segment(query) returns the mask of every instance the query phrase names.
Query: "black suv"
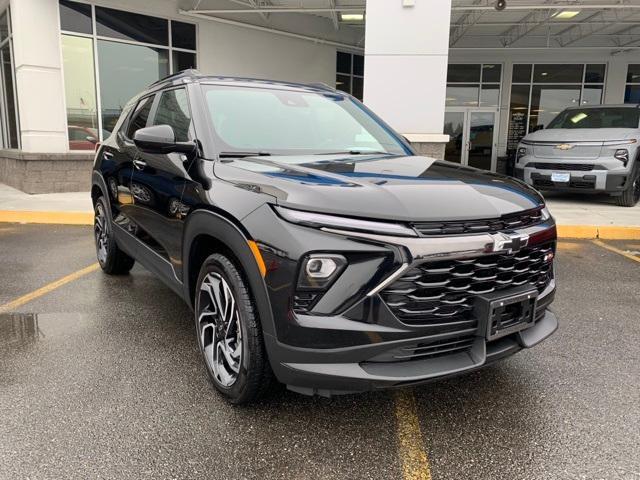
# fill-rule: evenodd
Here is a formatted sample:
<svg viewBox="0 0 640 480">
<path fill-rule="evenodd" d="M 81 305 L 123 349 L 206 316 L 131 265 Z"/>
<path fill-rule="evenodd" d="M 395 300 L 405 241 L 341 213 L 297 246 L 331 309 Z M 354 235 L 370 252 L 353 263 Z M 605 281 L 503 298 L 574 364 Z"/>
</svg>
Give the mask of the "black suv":
<svg viewBox="0 0 640 480">
<path fill-rule="evenodd" d="M 125 107 L 112 135 L 98 147 L 92 179 L 97 257 L 102 268 L 108 274 L 127 274 L 136 260 L 156 274 L 193 309 L 198 343 L 213 385 L 234 404 L 257 399 L 274 377 L 298 393 L 327 395 L 414 384 L 474 369 L 539 343 L 557 329 L 557 318 L 547 309 L 554 296 L 555 224 L 538 192 L 518 180 L 417 155 L 408 142 L 354 98 L 325 86 L 207 76 L 189 70 L 154 83 Z"/>
</svg>

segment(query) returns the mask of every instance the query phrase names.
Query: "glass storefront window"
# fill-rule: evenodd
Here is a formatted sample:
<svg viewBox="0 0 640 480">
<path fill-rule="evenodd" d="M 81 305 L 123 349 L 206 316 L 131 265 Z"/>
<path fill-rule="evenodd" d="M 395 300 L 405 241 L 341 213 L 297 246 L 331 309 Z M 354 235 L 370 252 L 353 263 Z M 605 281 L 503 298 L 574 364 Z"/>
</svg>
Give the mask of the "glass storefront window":
<svg viewBox="0 0 640 480">
<path fill-rule="evenodd" d="M 534 67 L 533 83 L 582 83 L 583 75 L 584 65 L 580 64 L 536 64 Z"/>
<path fill-rule="evenodd" d="M 489 107 L 499 107 L 500 86 L 502 66 L 499 64 L 449 64 L 447 72 L 447 84 L 445 106 L 451 106 L 476 107 L 480 106 Z"/>
<path fill-rule="evenodd" d="M 446 90 L 445 106 L 478 106 L 479 102 L 479 84 L 462 85 L 454 84 L 448 84 Z"/>
<path fill-rule="evenodd" d="M 172 73 L 197 67 L 197 29 L 195 24 L 161 18 L 68 0 L 59 0 L 60 25 L 63 32 L 62 38 L 69 144 L 72 150 L 93 148 L 91 141 L 102 140 L 111 133 L 123 108 L 130 99 L 150 84 Z M 95 32 L 92 26 L 95 21 Z"/>
<path fill-rule="evenodd" d="M 99 138 L 98 128 L 98 116 L 96 98 L 95 71 L 93 47 L 93 42 L 91 38 L 68 35 L 62 35 L 62 48 L 67 116 L 67 120 L 70 150 L 93 150 Z"/>
<path fill-rule="evenodd" d="M 598 105 L 602 103 L 603 86 L 585 86 L 583 91 L 581 105 Z"/>
<path fill-rule="evenodd" d="M 627 69 L 626 84 L 624 99 L 624 103 L 631 103 L 640 104 L 640 64 L 629 64 Z"/>
<path fill-rule="evenodd" d="M 196 59 L 195 53 L 190 52 L 186 52 L 174 50 L 172 54 L 173 62 L 173 71 L 175 72 L 193 68 L 197 68 Z"/>
<path fill-rule="evenodd" d="M 551 120 L 567 107 L 579 105 L 581 92 L 580 87 L 565 85 L 534 85 L 532 89 L 530 114 L 529 123 L 529 131 L 548 125 Z"/>
<path fill-rule="evenodd" d="M 192 50 L 196 50 L 196 28 L 195 24 L 173 21 L 171 23 L 172 47 Z"/>
<path fill-rule="evenodd" d="M 96 7 L 96 26 L 98 36 L 101 36 L 138 42 L 168 46 L 168 21 L 160 18 L 102 7 Z"/>
<path fill-rule="evenodd" d="M 12 35 L 10 10 L 8 7 L 5 11 L 0 13 L 0 134 L 1 146 L 4 148 L 10 148 L 15 149 L 20 147 L 20 139 L 17 101 L 15 88 Z"/>
<path fill-rule="evenodd" d="M 100 77 L 100 90 L 102 114 L 102 128 L 107 132 L 111 132 L 125 104 L 134 96 L 150 84 L 168 75 L 169 71 L 168 50 L 103 40 L 98 40 L 98 58 Z"/>
<path fill-rule="evenodd" d="M 363 99 L 364 69 L 364 56 L 345 52 L 337 52 L 336 59 L 336 89 L 348 93 L 361 100 Z"/>
<path fill-rule="evenodd" d="M 507 153 L 513 153 L 520 139 L 533 130 L 546 126 L 559 113 L 567 107 L 583 105 L 597 105 L 602 103 L 607 64 L 514 64 L 513 68 L 510 112 L 507 148 Z"/>
<path fill-rule="evenodd" d="M 60 26 L 62 31 L 67 31 L 80 33 L 91 34 L 93 30 L 92 25 L 91 6 L 87 4 L 79 3 L 75 1 L 60 0 L 59 6 L 60 14 Z"/>
</svg>

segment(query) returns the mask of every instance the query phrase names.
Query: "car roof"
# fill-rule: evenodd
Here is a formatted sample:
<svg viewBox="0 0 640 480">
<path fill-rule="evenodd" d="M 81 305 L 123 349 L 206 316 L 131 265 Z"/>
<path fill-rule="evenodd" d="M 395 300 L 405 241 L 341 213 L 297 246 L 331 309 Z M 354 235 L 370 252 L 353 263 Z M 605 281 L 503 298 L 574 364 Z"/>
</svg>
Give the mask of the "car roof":
<svg viewBox="0 0 640 480">
<path fill-rule="evenodd" d="M 640 104 L 599 104 L 597 105 L 588 105 L 574 106 L 566 107 L 566 110 L 579 109 L 603 108 L 640 108 Z"/>
</svg>

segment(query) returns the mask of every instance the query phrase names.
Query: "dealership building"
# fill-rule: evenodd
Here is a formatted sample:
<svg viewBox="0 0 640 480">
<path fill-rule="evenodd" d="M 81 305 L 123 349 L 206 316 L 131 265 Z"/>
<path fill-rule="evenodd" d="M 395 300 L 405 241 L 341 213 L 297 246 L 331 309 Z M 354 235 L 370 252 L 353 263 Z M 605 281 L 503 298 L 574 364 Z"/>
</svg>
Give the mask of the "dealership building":
<svg viewBox="0 0 640 480">
<path fill-rule="evenodd" d="M 576 105 L 640 103 L 640 0 L 506 0 L 506 6 L 491 0 L 221 0 L 0 0 L 0 181 L 29 193 L 88 190 L 94 144 L 109 135 L 125 103 L 148 84 L 182 69 L 195 68 L 206 74 L 328 84 L 356 96 L 410 140 L 419 153 L 493 171 L 502 171 L 523 135 L 548 123 L 564 107 Z"/>
</svg>

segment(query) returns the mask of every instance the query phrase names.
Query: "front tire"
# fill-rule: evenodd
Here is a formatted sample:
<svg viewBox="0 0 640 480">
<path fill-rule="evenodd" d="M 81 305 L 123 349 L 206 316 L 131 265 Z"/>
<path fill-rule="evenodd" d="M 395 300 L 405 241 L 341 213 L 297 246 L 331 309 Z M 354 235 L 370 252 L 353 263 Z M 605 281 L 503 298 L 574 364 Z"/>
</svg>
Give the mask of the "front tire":
<svg viewBox="0 0 640 480">
<path fill-rule="evenodd" d="M 618 206 L 629 207 L 635 206 L 640 200 L 640 168 L 638 165 L 638 158 L 636 164 L 632 172 L 631 177 L 626 188 L 620 196 L 616 197 L 616 202 Z"/>
<path fill-rule="evenodd" d="M 199 346 L 210 380 L 214 386 L 231 404 L 243 404 L 252 402 L 264 394 L 271 382 L 271 372 L 264 346 L 261 327 L 249 289 L 237 268 L 227 257 L 221 254 L 213 254 L 206 259 L 201 268 L 196 287 L 195 304 L 195 323 Z"/>
<path fill-rule="evenodd" d="M 117 245 L 114 238 L 109 211 L 107 204 L 103 197 L 99 197 L 96 202 L 94 208 L 94 237 L 95 241 L 97 258 L 101 268 L 106 273 L 112 275 L 120 275 L 128 273 L 134 265 L 135 260 L 121 250 Z"/>
</svg>

